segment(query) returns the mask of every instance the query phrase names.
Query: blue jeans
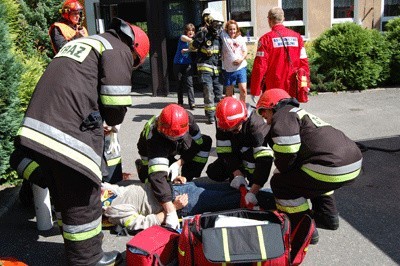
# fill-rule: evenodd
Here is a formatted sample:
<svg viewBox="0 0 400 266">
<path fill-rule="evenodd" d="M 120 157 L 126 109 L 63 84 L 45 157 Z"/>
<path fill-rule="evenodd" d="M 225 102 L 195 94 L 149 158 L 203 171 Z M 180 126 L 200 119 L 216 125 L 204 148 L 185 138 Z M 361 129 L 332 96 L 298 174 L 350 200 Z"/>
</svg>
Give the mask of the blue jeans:
<svg viewBox="0 0 400 266">
<path fill-rule="evenodd" d="M 173 185 L 174 197 L 186 193 L 188 194 L 188 205 L 178 211 L 178 215 L 184 217 L 207 212 L 211 212 L 234 209 L 240 208 L 240 200 L 241 196 L 239 191 L 230 187 L 229 183 L 199 183 L 189 182 L 182 185 Z M 264 209 L 275 209 L 275 203 L 271 191 L 260 191 L 257 195 L 260 205 Z"/>
</svg>

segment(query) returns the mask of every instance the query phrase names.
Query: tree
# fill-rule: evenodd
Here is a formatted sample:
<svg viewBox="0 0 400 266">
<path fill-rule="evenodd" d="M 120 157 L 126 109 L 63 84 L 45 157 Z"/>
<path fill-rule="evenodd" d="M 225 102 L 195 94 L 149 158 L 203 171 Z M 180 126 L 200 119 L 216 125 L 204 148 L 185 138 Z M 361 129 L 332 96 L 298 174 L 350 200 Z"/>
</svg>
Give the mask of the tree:
<svg viewBox="0 0 400 266">
<path fill-rule="evenodd" d="M 9 28 L 6 22 L 6 5 L 0 1 L 0 122 L 1 120 L 0 129 L 0 182 L 3 184 L 4 180 L 11 181 L 15 175 L 10 169 L 8 160 L 9 156 L 13 150 L 13 139 L 17 132 L 22 116 L 19 111 L 20 109 L 18 95 L 18 87 L 20 83 L 20 77 L 23 72 L 23 67 L 18 57 L 13 52 L 12 38 L 9 32 Z"/>
</svg>

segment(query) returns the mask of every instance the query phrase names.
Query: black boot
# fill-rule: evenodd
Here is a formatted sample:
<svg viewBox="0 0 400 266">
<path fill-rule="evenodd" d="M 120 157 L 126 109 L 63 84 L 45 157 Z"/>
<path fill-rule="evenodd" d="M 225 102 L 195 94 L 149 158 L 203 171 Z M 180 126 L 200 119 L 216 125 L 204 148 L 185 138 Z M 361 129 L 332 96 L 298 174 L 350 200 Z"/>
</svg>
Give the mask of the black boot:
<svg viewBox="0 0 400 266">
<path fill-rule="evenodd" d="M 97 266 L 110 266 L 117 265 L 122 262 L 122 254 L 115 250 L 110 252 L 105 252 L 104 251 L 103 256 L 101 259 L 96 265 Z"/>
<path fill-rule="evenodd" d="M 33 200 L 33 193 L 31 185 L 31 181 L 30 183 L 29 181 L 24 179 L 21 187 L 19 193 L 19 197 L 21 204 L 25 207 L 29 207 L 33 206 L 34 201 Z"/>
<path fill-rule="evenodd" d="M 333 194 L 331 195 L 322 195 L 318 197 L 311 199 L 312 205 L 312 216 L 314 219 L 318 228 L 326 229 L 331 230 L 337 230 L 339 226 L 339 217 L 336 205 L 336 202 Z"/>
<path fill-rule="evenodd" d="M 310 243 L 312 245 L 316 245 L 318 243 L 319 239 L 319 234 L 317 229 L 316 227 L 312 235 L 312 237 Z"/>
</svg>

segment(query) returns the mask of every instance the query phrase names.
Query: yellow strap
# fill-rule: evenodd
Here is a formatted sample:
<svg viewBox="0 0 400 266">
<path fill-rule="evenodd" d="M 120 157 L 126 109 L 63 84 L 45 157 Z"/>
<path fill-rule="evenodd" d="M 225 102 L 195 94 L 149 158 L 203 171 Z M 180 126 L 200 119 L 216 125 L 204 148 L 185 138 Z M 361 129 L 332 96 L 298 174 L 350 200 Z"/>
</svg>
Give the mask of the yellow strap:
<svg viewBox="0 0 400 266">
<path fill-rule="evenodd" d="M 227 230 L 226 228 L 222 228 L 222 233 L 223 247 L 225 260 L 226 262 L 230 262 L 229 246 L 228 239 Z"/>
<path fill-rule="evenodd" d="M 261 255 L 262 260 L 267 260 L 267 256 L 266 251 L 264 240 L 262 228 L 261 226 L 257 226 L 257 232 L 259 243 L 259 244 Z"/>
</svg>

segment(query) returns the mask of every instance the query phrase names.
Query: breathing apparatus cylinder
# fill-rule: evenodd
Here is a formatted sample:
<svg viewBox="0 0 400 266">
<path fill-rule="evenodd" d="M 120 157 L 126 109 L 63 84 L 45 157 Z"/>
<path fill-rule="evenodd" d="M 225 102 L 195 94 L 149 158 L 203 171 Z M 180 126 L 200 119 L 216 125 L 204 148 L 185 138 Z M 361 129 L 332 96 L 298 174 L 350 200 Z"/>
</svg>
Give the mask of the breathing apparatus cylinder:
<svg viewBox="0 0 400 266">
<path fill-rule="evenodd" d="M 50 230 L 53 226 L 50 198 L 49 189 L 47 188 L 44 189 L 34 184 L 32 184 L 32 189 L 34 198 L 34 202 L 36 215 L 37 229 L 41 231 Z"/>
</svg>

